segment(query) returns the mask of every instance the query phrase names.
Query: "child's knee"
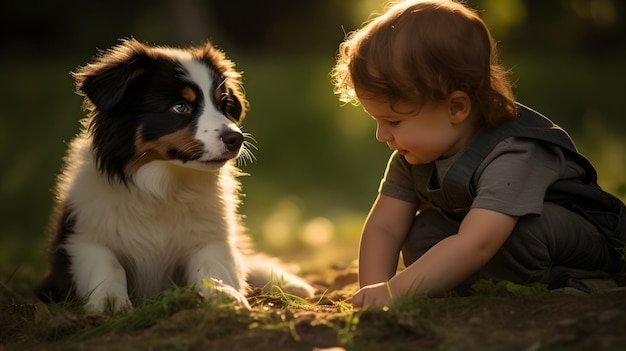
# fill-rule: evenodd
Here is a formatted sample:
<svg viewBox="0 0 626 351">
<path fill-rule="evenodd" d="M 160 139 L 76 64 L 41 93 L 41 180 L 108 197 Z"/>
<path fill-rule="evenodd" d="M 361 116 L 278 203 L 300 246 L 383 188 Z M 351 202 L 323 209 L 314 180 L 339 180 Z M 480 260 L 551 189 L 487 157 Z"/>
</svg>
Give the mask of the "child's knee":
<svg viewBox="0 0 626 351">
<path fill-rule="evenodd" d="M 449 219 L 439 211 L 431 208 L 429 208 L 419 212 L 416 216 L 410 228 L 402 248 L 402 255 L 405 266 L 408 266 L 414 262 L 437 243 L 445 238 L 458 232 L 459 224 Z"/>
</svg>

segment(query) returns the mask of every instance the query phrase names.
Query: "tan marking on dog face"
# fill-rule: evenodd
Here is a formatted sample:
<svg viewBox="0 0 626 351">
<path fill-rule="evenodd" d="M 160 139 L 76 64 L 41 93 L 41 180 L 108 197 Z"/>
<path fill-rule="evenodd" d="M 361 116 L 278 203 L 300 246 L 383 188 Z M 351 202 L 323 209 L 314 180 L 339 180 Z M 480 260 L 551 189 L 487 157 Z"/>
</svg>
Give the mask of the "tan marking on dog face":
<svg viewBox="0 0 626 351">
<path fill-rule="evenodd" d="M 141 128 L 138 129 L 135 138 L 135 154 L 126 168 L 127 174 L 132 174 L 144 165 L 152 161 L 163 160 L 180 160 L 184 162 L 200 158 L 204 152 L 204 143 L 192 137 L 192 131 L 191 126 L 166 135 L 154 140 L 146 141 L 142 138 Z M 176 154 L 172 155 L 171 151 L 176 151 Z"/>
<path fill-rule="evenodd" d="M 182 89 L 181 96 L 187 100 L 187 101 L 192 102 L 196 101 L 197 97 L 197 95 L 195 91 L 191 88 L 190 87 L 186 87 Z"/>
</svg>

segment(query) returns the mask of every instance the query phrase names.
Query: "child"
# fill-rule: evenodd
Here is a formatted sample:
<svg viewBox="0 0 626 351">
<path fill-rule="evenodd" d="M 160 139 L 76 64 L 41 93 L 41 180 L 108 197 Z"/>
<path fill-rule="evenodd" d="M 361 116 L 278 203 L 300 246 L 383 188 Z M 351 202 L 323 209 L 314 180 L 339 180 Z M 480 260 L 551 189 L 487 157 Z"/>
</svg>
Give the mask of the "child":
<svg viewBox="0 0 626 351">
<path fill-rule="evenodd" d="M 337 63 L 332 72 L 336 92 L 342 101 L 361 105 L 377 124 L 376 138 L 393 150 L 380 189 L 363 229 L 359 254 L 360 289 L 353 297 L 353 306 L 384 305 L 400 295 L 411 293 L 439 294 L 456 288 L 467 287 L 479 279 L 506 280 L 518 283 L 541 282 L 553 288 L 568 286 L 587 288 L 577 279 L 609 276 L 618 272 L 622 263 L 618 249 L 626 240 L 624 203 L 598 188 L 594 167 L 578 152 L 567 134 L 543 116 L 516 102 L 504 68 L 497 63 L 495 43 L 484 23 L 473 10 L 451 0 L 412 0 L 398 3 L 353 33 L 341 44 Z M 406 268 L 396 275 L 400 251 Z"/>
</svg>

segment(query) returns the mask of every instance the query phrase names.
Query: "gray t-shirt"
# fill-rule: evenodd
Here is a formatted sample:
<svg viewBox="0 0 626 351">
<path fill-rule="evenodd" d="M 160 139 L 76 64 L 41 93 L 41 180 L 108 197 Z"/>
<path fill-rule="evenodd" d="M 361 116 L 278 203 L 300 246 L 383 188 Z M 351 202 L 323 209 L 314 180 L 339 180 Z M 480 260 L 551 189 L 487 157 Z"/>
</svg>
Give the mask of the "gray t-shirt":
<svg viewBox="0 0 626 351">
<path fill-rule="evenodd" d="M 576 178 L 584 174 L 584 170 L 574 161 L 567 158 L 559 147 L 549 145 L 528 139 L 511 137 L 499 142 L 478 167 L 476 174 L 476 195 L 470 207 L 488 209 L 515 216 L 523 216 L 529 214 L 541 214 L 547 188 L 556 181 L 560 179 Z M 412 178 L 411 171 L 412 166 L 401 155 L 394 153 L 390 159 L 379 189 L 380 193 L 392 197 L 409 202 L 419 204 L 420 200 L 416 192 Z M 447 171 L 458 156 L 454 156 L 450 158 L 435 161 L 435 166 L 440 185 Z"/>
</svg>

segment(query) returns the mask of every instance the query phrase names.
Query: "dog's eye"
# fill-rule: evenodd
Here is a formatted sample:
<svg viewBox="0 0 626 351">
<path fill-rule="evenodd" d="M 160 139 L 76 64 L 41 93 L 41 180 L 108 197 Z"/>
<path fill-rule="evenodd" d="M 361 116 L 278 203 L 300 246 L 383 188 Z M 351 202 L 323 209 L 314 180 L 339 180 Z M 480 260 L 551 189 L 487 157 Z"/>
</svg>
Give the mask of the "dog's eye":
<svg viewBox="0 0 626 351">
<path fill-rule="evenodd" d="M 190 109 L 187 103 L 180 101 L 182 102 L 178 102 L 171 107 L 171 110 L 176 113 L 181 114 L 185 114 L 189 112 L 191 110 Z"/>
</svg>

